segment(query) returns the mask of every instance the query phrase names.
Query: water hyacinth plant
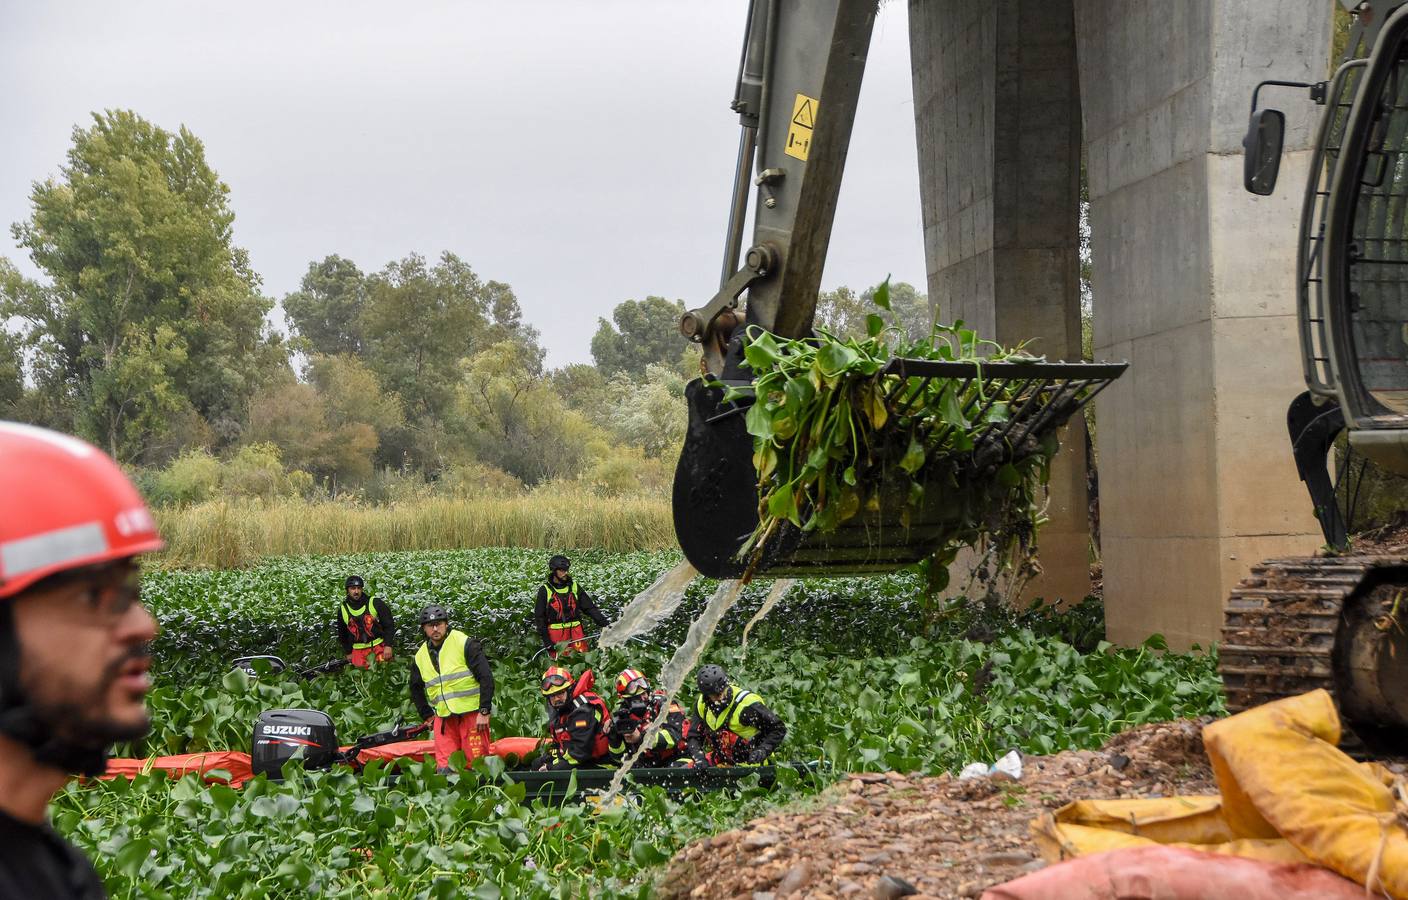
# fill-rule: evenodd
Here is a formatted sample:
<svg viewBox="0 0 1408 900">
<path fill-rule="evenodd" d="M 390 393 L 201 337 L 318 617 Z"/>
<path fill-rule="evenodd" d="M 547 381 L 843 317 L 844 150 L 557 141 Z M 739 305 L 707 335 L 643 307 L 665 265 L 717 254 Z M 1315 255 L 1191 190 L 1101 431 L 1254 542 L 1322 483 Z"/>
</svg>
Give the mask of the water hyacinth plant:
<svg viewBox="0 0 1408 900">
<path fill-rule="evenodd" d="M 981 338 L 961 322 L 934 325 L 928 338 L 910 342 L 877 312 L 868 315 L 866 338 L 842 338 L 819 327 L 816 339 L 789 340 L 755 328 L 743 352 L 755 379 L 751 385 L 729 386 L 725 401 L 753 400 L 745 421 L 754 443 L 754 462 L 758 475 L 759 525 L 742 549 L 743 558 L 755 564 L 786 522 L 803 532 L 829 532 L 858 516 L 896 515 L 906 529 L 920 509 L 942 507 L 942 530 L 927 561 L 931 589 L 940 590 L 947 584 L 947 568 L 961 548 L 995 543 L 1001 567 L 1012 567 L 1017 549 L 1029 554 L 1042 514 L 1038 498 L 1058 443 L 1049 432 L 1025 452 L 985 472 L 972 467 L 975 436 L 995 424 L 1005 423 L 1022 398 L 1012 380 L 983 378 L 982 366 L 997 361 L 1039 362 L 1020 345 L 1011 349 Z M 886 369 L 897 358 L 972 363 L 977 366 L 977 378 L 910 378 Z M 874 291 L 874 304 L 889 309 L 888 280 Z"/>
</svg>

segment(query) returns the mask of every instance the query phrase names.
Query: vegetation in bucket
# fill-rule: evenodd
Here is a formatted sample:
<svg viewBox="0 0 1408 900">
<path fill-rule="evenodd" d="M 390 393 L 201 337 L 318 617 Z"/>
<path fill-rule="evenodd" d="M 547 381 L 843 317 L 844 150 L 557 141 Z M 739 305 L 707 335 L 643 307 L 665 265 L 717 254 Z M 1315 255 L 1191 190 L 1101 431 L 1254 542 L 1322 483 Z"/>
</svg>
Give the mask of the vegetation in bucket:
<svg viewBox="0 0 1408 900">
<path fill-rule="evenodd" d="M 982 338 L 959 322 L 933 325 L 928 338 L 910 342 L 877 311 L 867 316 L 866 338 L 841 338 L 819 327 L 816 339 L 789 340 L 755 329 L 743 353 L 756 379 L 749 385 L 728 386 L 725 401 L 754 400 L 746 415 L 758 476 L 759 524 L 742 549 L 739 557 L 755 565 L 785 522 L 805 532 L 830 532 L 849 520 L 899 506 L 899 525 L 908 528 L 911 514 L 929 502 L 941 502 L 945 510 L 943 529 L 926 564 L 932 591 L 947 585 L 947 568 L 961 548 L 986 546 L 1001 570 L 1021 565 L 1034 547 L 1035 531 L 1043 518 L 1037 495 L 1049 476 L 1049 462 L 1058 445 L 1049 433 L 1032 452 L 1001 465 L 988 477 L 976 478 L 962 466 L 980 429 L 1007 421 L 1018 398 L 1010 381 L 983 379 L 980 366 L 993 361 L 1038 361 L 1020 346 L 1009 349 Z M 911 379 L 885 371 L 896 358 L 978 363 L 979 377 Z M 889 280 L 873 291 L 873 303 L 882 310 L 889 310 Z"/>
</svg>

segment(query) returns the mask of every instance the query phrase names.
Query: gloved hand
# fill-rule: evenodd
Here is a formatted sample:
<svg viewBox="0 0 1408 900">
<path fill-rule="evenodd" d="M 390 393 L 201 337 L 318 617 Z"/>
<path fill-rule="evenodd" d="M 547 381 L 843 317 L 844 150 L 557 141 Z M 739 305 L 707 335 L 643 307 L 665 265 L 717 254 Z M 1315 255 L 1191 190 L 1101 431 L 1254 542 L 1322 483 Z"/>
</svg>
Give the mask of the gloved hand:
<svg viewBox="0 0 1408 900">
<path fill-rule="evenodd" d="M 763 750 L 754 749 L 749 752 L 747 758 L 746 763 L 754 765 L 761 765 L 765 760 L 767 755 Z"/>
<path fill-rule="evenodd" d="M 377 651 L 377 657 L 384 662 L 393 660 L 394 653 L 391 647 L 382 644 Z"/>
<path fill-rule="evenodd" d="M 488 728 L 490 723 L 490 713 L 481 711 L 470 714 L 471 718 L 469 723 L 472 728 Z"/>
</svg>

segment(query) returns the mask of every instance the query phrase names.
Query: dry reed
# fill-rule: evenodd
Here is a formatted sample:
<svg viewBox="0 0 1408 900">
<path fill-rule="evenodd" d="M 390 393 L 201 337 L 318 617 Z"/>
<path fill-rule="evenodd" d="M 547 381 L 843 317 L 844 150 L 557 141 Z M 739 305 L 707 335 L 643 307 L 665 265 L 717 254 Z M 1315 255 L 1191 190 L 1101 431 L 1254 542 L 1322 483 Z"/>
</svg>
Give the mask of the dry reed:
<svg viewBox="0 0 1408 900">
<path fill-rule="evenodd" d="M 676 546 L 668 500 L 656 496 L 603 497 L 584 491 L 554 489 L 520 496 L 465 499 L 432 498 L 382 506 L 343 502 L 288 500 L 270 502 L 220 500 L 183 508 L 157 509 L 156 518 L 169 547 L 156 562 L 169 568 L 236 568 L 250 565 L 267 556 L 500 547 L 556 548 L 588 547 L 614 551 L 665 549 Z"/>
</svg>

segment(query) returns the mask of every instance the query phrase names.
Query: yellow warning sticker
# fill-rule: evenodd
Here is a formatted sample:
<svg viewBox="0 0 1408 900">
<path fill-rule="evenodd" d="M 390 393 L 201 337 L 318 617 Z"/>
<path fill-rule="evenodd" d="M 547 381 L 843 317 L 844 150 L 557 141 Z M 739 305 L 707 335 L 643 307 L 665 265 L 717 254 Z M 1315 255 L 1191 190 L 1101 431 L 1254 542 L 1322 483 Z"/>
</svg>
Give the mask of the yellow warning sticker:
<svg viewBox="0 0 1408 900">
<path fill-rule="evenodd" d="M 815 98 L 799 93 L 795 97 L 793 112 L 784 151 L 788 155 L 803 161 L 807 161 L 819 105 L 819 101 Z"/>
</svg>

